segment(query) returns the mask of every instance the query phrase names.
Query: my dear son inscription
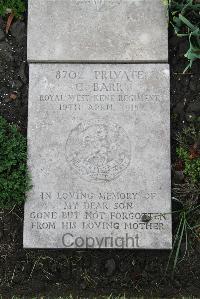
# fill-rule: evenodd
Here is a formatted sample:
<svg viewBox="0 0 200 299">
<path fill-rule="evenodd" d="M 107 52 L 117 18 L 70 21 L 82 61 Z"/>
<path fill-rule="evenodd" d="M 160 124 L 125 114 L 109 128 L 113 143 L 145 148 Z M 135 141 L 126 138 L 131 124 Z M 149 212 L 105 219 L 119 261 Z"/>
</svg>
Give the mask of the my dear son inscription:
<svg viewBox="0 0 200 299">
<path fill-rule="evenodd" d="M 30 75 L 28 141 L 29 147 L 29 165 L 31 172 L 33 187 L 29 194 L 25 207 L 24 247 L 31 248 L 149 248 L 163 249 L 171 248 L 170 165 L 170 130 L 169 69 L 167 64 L 149 64 L 145 65 L 135 64 L 30 64 Z"/>
</svg>

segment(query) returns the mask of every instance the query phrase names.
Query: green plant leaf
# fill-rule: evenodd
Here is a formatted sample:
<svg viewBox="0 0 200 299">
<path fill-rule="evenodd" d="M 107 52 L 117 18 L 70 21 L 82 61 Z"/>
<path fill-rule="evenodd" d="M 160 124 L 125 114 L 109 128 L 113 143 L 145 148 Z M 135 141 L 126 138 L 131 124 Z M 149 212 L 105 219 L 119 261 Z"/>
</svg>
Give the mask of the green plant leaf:
<svg viewBox="0 0 200 299">
<path fill-rule="evenodd" d="M 16 126 L 8 124 L 6 120 L 0 117 L 0 208 L 10 208 L 25 201 L 25 192 L 29 189 L 30 185 L 29 177 L 27 167 L 27 149 L 26 140 L 18 130 Z"/>
</svg>

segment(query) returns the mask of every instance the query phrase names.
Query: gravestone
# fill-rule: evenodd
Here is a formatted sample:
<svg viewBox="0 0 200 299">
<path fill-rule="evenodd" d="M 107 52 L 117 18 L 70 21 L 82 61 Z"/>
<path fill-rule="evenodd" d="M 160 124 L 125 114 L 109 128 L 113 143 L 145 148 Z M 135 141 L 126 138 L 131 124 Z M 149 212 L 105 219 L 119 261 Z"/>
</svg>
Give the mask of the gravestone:
<svg viewBox="0 0 200 299">
<path fill-rule="evenodd" d="M 30 64 L 30 73 L 28 129 L 29 165 L 31 172 L 33 188 L 29 193 L 25 208 L 24 239 L 24 248 L 141 248 L 167 249 L 171 248 L 170 160 L 170 110 L 169 87 L 169 68 L 167 64 L 52 64 Z M 111 6 L 114 2 L 108 1 Z"/>
<path fill-rule="evenodd" d="M 27 201 L 25 205 L 24 234 L 24 247 L 29 248 L 138 248 L 171 249 L 170 158 L 170 131 L 169 68 L 167 63 L 168 51 L 166 12 L 161 0 L 29 0 L 28 37 L 28 59 L 30 63 L 30 73 L 28 133 L 29 166 L 33 187 L 27 195 Z M 138 64 L 146 61 L 150 64 Z"/>
<path fill-rule="evenodd" d="M 28 37 L 28 58 L 29 62 L 84 62 L 82 61 L 91 62 L 142 62 L 146 61 L 167 62 L 168 56 L 168 39 L 166 10 L 162 0 L 29 0 Z"/>
</svg>

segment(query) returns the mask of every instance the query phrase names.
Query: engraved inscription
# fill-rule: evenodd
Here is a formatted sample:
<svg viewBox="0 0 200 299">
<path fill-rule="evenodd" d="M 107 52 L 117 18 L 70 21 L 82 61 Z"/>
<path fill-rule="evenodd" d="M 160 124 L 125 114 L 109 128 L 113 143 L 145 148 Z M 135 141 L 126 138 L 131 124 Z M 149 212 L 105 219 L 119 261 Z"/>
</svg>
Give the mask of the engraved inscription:
<svg viewBox="0 0 200 299">
<path fill-rule="evenodd" d="M 98 182 L 105 181 L 111 181 L 118 177 L 129 165 L 131 157 L 131 148 L 129 138 L 126 132 L 118 125 L 103 119 L 94 119 L 80 124 L 71 131 L 66 144 L 66 150 L 67 160 L 75 171 L 85 180 Z"/>
<path fill-rule="evenodd" d="M 163 248 L 171 248 L 170 172 L 169 165 L 169 97 L 168 66 L 160 64 L 112 64 L 32 64 L 30 69 L 32 81 L 30 93 L 29 138 L 30 167 L 33 186 L 28 195 L 30 199 L 26 203 L 24 239 L 24 246 L 28 248 L 128 248 Z M 77 11 L 80 16 L 92 14 L 88 6 L 89 13 Z M 108 16 L 116 11 L 112 10 L 105 12 Z M 100 13 L 96 12 L 95 15 L 101 19 Z M 71 6 L 71 0 L 67 3 Z"/>
<path fill-rule="evenodd" d="M 113 8 L 121 4 L 122 0 L 72 0 L 72 3 L 76 5 L 76 7 L 82 10 L 93 9 L 91 10 L 97 11 L 99 12 L 108 10 Z"/>
</svg>

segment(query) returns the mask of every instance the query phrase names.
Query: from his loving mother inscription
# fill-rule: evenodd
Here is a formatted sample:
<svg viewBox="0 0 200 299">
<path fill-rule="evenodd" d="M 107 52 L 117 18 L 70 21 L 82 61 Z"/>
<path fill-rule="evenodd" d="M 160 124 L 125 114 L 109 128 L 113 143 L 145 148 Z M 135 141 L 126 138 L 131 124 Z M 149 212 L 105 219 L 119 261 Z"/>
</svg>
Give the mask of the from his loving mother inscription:
<svg viewBox="0 0 200 299">
<path fill-rule="evenodd" d="M 25 208 L 24 233 L 24 247 L 29 248 L 147 248 L 164 249 L 171 248 L 170 161 L 170 135 L 169 72 L 168 64 L 160 64 L 30 64 L 29 111 L 28 139 L 29 157 L 29 166 L 31 174 L 33 189 L 29 192 Z"/>
<path fill-rule="evenodd" d="M 83 61 L 100 62 L 122 62 L 147 61 L 166 62 L 168 58 L 168 49 L 167 14 L 162 0 L 29 0 L 28 33 L 28 58 L 29 62 L 79 62 Z"/>
</svg>

